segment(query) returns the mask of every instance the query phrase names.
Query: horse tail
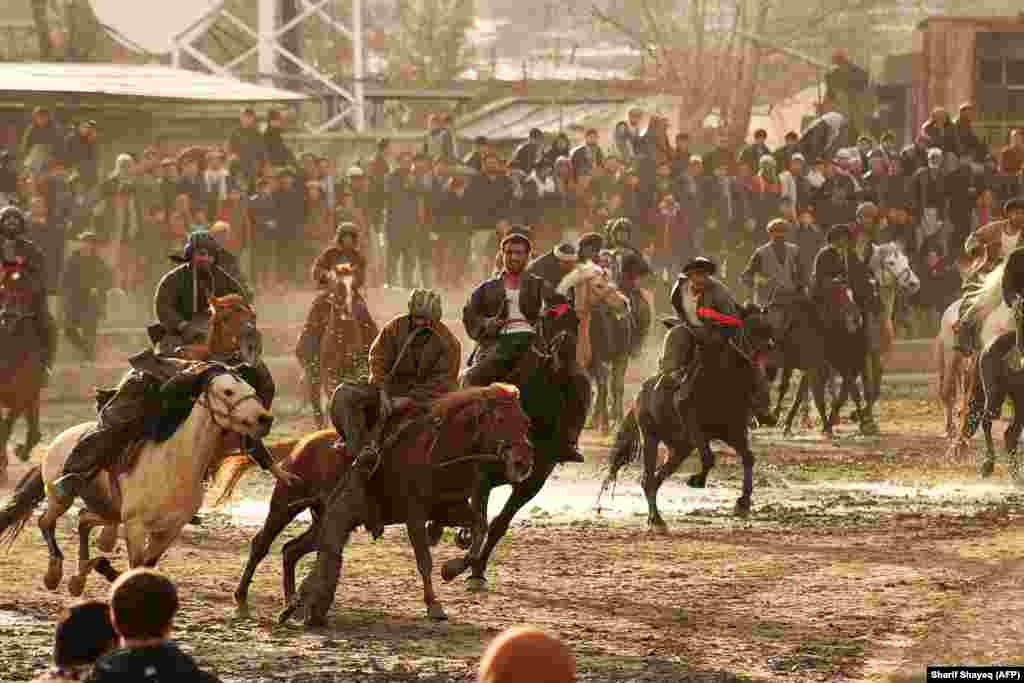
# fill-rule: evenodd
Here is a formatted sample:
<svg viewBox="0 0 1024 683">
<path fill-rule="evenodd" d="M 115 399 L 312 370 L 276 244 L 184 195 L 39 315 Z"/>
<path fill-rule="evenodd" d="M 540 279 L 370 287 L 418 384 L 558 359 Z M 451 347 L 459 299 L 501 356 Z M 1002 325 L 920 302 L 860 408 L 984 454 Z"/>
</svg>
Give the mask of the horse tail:
<svg viewBox="0 0 1024 683">
<path fill-rule="evenodd" d="M 26 525 L 36 507 L 46 498 L 45 486 L 40 466 L 33 466 L 18 483 L 15 488 L 12 496 L 0 511 L 0 544 L 6 543 L 9 545 L 13 543 Z"/>
<path fill-rule="evenodd" d="M 609 456 L 609 470 L 601 489 L 601 494 L 616 483 L 620 471 L 628 465 L 637 461 L 640 455 L 642 435 L 636 413 L 637 409 L 635 405 L 626 414 L 616 434 L 616 439 Z"/>
<path fill-rule="evenodd" d="M 237 486 L 241 480 L 255 465 L 251 458 L 243 452 L 236 450 L 229 453 L 222 459 L 213 476 L 213 489 L 218 491 L 218 495 L 210 507 L 214 509 L 221 507 L 230 500 Z M 273 443 L 267 446 L 274 463 L 287 458 L 301 439 L 290 439 Z"/>
</svg>

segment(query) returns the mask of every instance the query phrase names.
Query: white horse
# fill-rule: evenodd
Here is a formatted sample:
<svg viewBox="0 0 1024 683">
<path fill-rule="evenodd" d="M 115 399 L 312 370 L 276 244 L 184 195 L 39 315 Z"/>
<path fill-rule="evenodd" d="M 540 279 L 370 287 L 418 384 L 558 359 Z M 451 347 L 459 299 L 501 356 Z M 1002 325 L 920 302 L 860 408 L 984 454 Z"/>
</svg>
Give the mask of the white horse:
<svg viewBox="0 0 1024 683">
<path fill-rule="evenodd" d="M 112 581 L 117 575 L 106 559 L 89 560 L 89 537 L 94 526 L 104 526 L 100 547 L 110 552 L 116 543 L 117 524 L 124 525 L 130 567 L 154 566 L 202 505 L 204 494 L 203 478 L 214 457 L 222 451 L 224 437 L 230 432 L 262 438 L 268 434 L 274 419 L 260 401 L 254 389 L 229 367 L 211 363 L 193 364 L 183 361 L 164 359 L 182 369 L 191 365 L 190 372 L 178 374 L 164 389 L 166 395 L 191 403 L 191 409 L 166 440 L 125 444 L 125 455 L 113 472 L 105 470 L 94 477 L 82 495 L 86 506 L 79 515 L 78 527 L 80 546 L 78 574 L 69 581 L 69 591 L 76 596 L 82 593 L 88 573 L 94 568 Z M 71 506 L 54 498 L 51 491 L 52 483 L 61 476 L 66 458 L 81 438 L 96 424 L 92 422 L 66 429 L 53 441 L 40 466 L 33 467 L 18 485 L 13 496 L 0 511 L 0 538 L 14 539 L 27 522 L 36 506 L 46 497 L 48 507 L 37 523 L 50 551 L 50 563 L 43 583 L 52 591 L 62 582 L 63 556 L 55 537 L 56 522 Z"/>
</svg>

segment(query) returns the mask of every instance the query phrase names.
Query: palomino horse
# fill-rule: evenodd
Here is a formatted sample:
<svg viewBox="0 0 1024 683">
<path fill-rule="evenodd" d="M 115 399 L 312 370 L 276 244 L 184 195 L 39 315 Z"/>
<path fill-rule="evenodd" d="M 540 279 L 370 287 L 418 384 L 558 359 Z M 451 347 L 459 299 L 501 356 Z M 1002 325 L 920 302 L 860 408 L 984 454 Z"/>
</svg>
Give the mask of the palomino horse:
<svg viewBox="0 0 1024 683">
<path fill-rule="evenodd" d="M 152 439 L 126 445 L 123 458 L 112 471 L 103 471 L 93 478 L 83 499 L 89 503 L 77 519 L 80 545 L 78 572 L 68 585 L 72 595 L 81 595 L 88 573 L 94 568 L 111 580 L 118 575 L 105 558 L 89 559 L 89 538 L 93 527 L 125 524 L 130 567 L 154 566 L 202 504 L 204 493 L 203 480 L 212 459 L 222 451 L 224 435 L 231 432 L 262 438 L 268 433 L 274 419 L 260 401 L 254 389 L 227 366 L 210 363 L 192 363 L 171 359 L 180 372 L 164 386 L 162 398 L 165 408 L 163 419 Z M 63 555 L 57 543 L 55 529 L 57 521 L 71 506 L 54 498 L 48 487 L 61 475 L 66 458 L 80 438 L 96 425 L 88 422 L 63 431 L 50 446 L 41 466 L 33 467 L 19 483 L 13 496 L 0 511 L 0 538 L 16 538 L 37 506 L 46 497 L 47 507 L 38 524 L 50 552 L 50 564 L 44 580 L 47 589 L 56 590 L 63 576 Z"/>
<path fill-rule="evenodd" d="M 432 586 L 432 560 L 428 540 L 427 521 L 439 519 L 445 523 L 473 527 L 473 557 L 480 553 L 487 524 L 475 505 L 467 506 L 466 501 L 475 494 L 481 463 L 486 462 L 500 468 L 511 482 L 521 482 L 530 476 L 533 465 L 533 448 L 527 436 L 531 423 L 519 405 L 519 391 L 512 385 L 495 384 L 458 391 L 434 401 L 427 416 L 404 421 L 400 416 L 398 426 L 382 445 L 383 456 L 368 482 L 369 492 L 380 503 L 382 520 L 387 524 L 405 524 L 422 579 L 424 600 L 429 618 L 439 620 L 448 618 Z M 351 473 L 340 480 L 326 500 L 316 535 L 308 535 L 305 552 L 318 549 L 317 567 L 307 577 L 279 619 L 284 623 L 298 608 L 306 608 L 306 625 L 322 625 L 335 595 L 342 564 L 342 554 L 350 535 L 365 519 L 366 504 L 361 487 L 352 485 Z M 446 563 L 443 577 L 450 570 Z"/>
<path fill-rule="evenodd" d="M 16 454 L 20 460 L 27 460 L 33 448 L 41 440 L 40 419 L 40 400 L 44 379 L 41 333 L 34 312 L 17 306 L 0 308 L 0 409 L 5 409 L 5 414 L 0 415 L 0 479 L 6 476 L 7 460 L 7 446 L 15 421 L 24 414 L 28 425 L 25 443 L 17 445 Z M 24 301 L 27 307 L 33 296 L 31 278 L 25 277 L 19 267 L 5 267 L 0 273 L 0 288 L 13 291 L 5 300 Z"/>
<path fill-rule="evenodd" d="M 574 292 L 574 307 L 579 320 L 579 332 L 577 340 L 577 363 L 589 376 L 597 388 L 592 427 L 605 433 L 609 432 L 609 422 L 618 422 L 622 420 L 625 378 L 633 335 L 640 332 L 633 330 L 629 315 L 629 300 L 609 282 L 603 269 L 595 263 L 586 263 L 578 266 L 563 278 L 555 291 L 565 296 L 571 288 Z M 609 411 L 609 387 L 611 395 L 611 405 Z"/>
<path fill-rule="evenodd" d="M 351 265 L 346 263 L 338 265 L 328 273 L 329 288 L 327 294 L 328 310 L 318 354 L 318 361 L 313 361 L 306 374 L 310 401 L 318 428 L 323 428 L 325 423 L 321 403 L 322 395 L 332 396 L 337 387 L 344 381 L 357 382 L 369 375 L 368 362 L 369 347 L 376 337 L 378 330 L 368 311 L 365 301 L 354 285 L 355 275 Z"/>
</svg>

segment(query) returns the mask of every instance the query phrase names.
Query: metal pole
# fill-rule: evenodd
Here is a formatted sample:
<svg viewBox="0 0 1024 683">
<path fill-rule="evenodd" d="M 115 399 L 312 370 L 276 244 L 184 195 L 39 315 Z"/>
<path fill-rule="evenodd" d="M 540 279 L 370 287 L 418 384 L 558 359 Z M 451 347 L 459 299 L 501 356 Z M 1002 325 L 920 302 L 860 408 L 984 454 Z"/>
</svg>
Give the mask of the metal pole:
<svg viewBox="0 0 1024 683">
<path fill-rule="evenodd" d="M 258 72 L 262 74 L 277 74 L 276 55 L 273 45 L 278 15 L 277 8 L 278 0 L 258 0 L 257 31 L 260 37 L 257 48 Z M 264 85 L 274 86 L 273 76 L 263 79 Z"/>
<path fill-rule="evenodd" d="M 353 42 L 354 58 L 353 62 L 355 83 L 353 88 L 355 112 L 355 126 L 357 131 L 361 132 L 365 131 L 365 107 L 364 82 L 365 74 L 363 32 L 363 0 L 353 0 L 352 10 L 353 18 Z"/>
</svg>

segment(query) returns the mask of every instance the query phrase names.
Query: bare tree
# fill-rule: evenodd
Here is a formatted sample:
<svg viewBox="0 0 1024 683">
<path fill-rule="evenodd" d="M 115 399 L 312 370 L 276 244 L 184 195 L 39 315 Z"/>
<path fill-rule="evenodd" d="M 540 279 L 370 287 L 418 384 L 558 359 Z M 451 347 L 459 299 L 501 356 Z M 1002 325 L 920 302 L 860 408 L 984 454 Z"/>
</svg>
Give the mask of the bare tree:
<svg viewBox="0 0 1024 683">
<path fill-rule="evenodd" d="M 425 85 L 435 85 L 451 81 L 472 65 L 474 54 L 469 38 L 469 32 L 475 25 L 477 15 L 475 0 L 397 0 L 397 30 L 389 42 L 388 67 L 389 75 Z"/>
</svg>

